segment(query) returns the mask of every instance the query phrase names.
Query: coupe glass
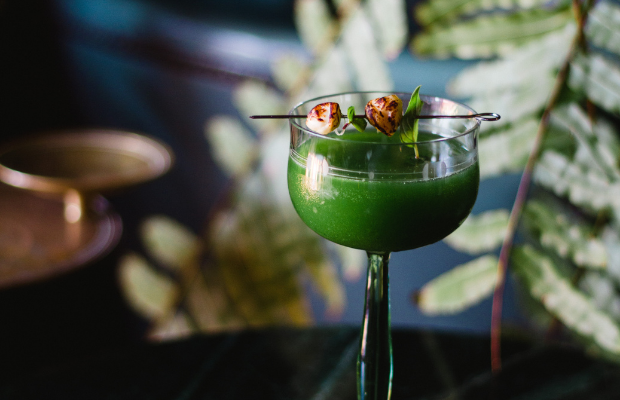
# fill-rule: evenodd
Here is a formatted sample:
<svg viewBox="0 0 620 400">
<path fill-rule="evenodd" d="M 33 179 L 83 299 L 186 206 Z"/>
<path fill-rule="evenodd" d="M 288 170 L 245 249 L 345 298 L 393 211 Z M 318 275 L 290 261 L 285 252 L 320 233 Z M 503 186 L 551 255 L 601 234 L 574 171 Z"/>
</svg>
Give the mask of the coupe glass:
<svg viewBox="0 0 620 400">
<path fill-rule="evenodd" d="M 288 168 L 288 189 L 295 209 L 305 223 L 324 238 L 344 246 L 365 250 L 368 256 L 368 267 L 365 305 L 357 367 L 358 399 L 390 399 L 392 383 L 392 356 L 388 264 L 391 252 L 414 249 L 439 241 L 455 230 L 469 214 L 476 200 L 479 183 L 477 140 L 480 123 L 476 118 L 420 119 L 418 142 L 405 144 L 400 137 L 400 130 L 389 138 L 369 125 L 365 132 L 359 132 L 352 127 L 343 130 L 344 118 L 338 130 L 323 136 L 308 129 L 303 118 L 293 119 L 290 124 L 291 138 Z M 358 92 L 326 96 L 306 101 L 296 106 L 289 114 L 305 116 L 316 104 L 337 101 L 344 113 L 352 104 L 360 115 L 369 100 L 392 94 L 399 96 L 406 110 L 411 93 Z M 460 103 L 438 97 L 420 96 L 424 103 L 421 115 L 475 115 L 474 110 Z"/>
</svg>

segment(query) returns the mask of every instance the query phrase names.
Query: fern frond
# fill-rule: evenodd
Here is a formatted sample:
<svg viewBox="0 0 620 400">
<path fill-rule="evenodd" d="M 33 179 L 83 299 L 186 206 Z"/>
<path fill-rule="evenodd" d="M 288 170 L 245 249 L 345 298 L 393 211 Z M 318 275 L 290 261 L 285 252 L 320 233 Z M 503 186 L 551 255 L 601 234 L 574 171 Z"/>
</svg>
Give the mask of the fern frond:
<svg viewBox="0 0 620 400">
<path fill-rule="evenodd" d="M 575 205 L 594 213 L 612 211 L 618 216 L 620 211 L 620 184 L 610 182 L 603 174 L 599 173 L 588 166 L 574 163 L 567 156 L 552 150 L 546 150 L 542 155 L 536 167 L 534 175 L 534 181 L 543 187 L 548 189 L 557 195 L 566 198 Z"/>
<path fill-rule="evenodd" d="M 417 21 L 424 26 L 434 24 L 444 24 L 453 23 L 456 19 L 473 15 L 484 12 L 495 11 L 511 11 L 532 9 L 550 6 L 548 0 L 460 0 L 456 1 L 450 0 L 435 0 L 421 3 L 415 8 L 415 16 Z M 567 5 L 568 1 L 564 0 L 555 3 L 554 7 L 563 7 Z"/>
<path fill-rule="evenodd" d="M 589 14 L 588 20 L 585 31 L 586 36 L 593 45 L 614 53 L 620 55 L 620 6 L 616 3 L 609 1 L 599 1 Z"/>
<path fill-rule="evenodd" d="M 448 91 L 451 95 L 461 98 L 469 98 L 479 96 L 486 96 L 507 90 L 512 90 L 521 86 L 531 84 L 533 80 L 539 80 L 541 76 L 553 76 L 564 61 L 569 50 L 570 44 L 576 30 L 574 23 L 568 23 L 565 28 L 548 34 L 537 40 L 520 47 L 504 57 L 497 60 L 479 62 L 463 70 L 448 83 Z"/>
<path fill-rule="evenodd" d="M 570 10 L 558 11 L 550 11 L 538 9 L 507 14 L 483 14 L 474 19 L 447 26 L 432 26 L 426 31 L 416 36 L 411 45 L 412 51 L 424 56 L 445 57 L 454 56 L 465 59 L 484 58 L 507 54 L 519 46 L 552 32 L 563 28 L 572 18 Z"/>
<path fill-rule="evenodd" d="M 557 202 L 552 205 L 539 200 L 530 200 L 524 211 L 524 222 L 530 232 L 537 237 L 542 246 L 553 251 L 564 259 L 570 259 L 576 265 L 583 268 L 604 269 L 607 265 L 607 256 L 605 246 L 602 240 L 592 235 L 592 226 L 572 216 L 566 212 L 559 211 Z"/>
<path fill-rule="evenodd" d="M 568 83 L 571 88 L 578 92 L 584 92 L 590 100 L 609 112 L 616 114 L 620 114 L 620 65 L 600 54 L 592 52 L 588 56 L 582 55 L 576 57 L 571 64 L 571 70 Z"/>
<path fill-rule="evenodd" d="M 481 178 L 487 178 L 500 175 L 504 173 L 512 173 L 520 171 L 525 167 L 528 158 L 536 135 L 539 121 L 532 117 L 526 118 L 520 123 L 516 123 L 489 136 L 483 136 L 479 143 L 479 148 L 480 168 Z"/>
<path fill-rule="evenodd" d="M 416 303 L 423 313 L 431 315 L 457 313 L 477 303 L 492 293 L 497 281 L 497 270 L 498 260 L 496 256 L 486 255 L 464 264 L 455 267 L 424 285 L 416 296 Z"/>
<path fill-rule="evenodd" d="M 495 210 L 487 211 L 477 215 L 470 215 L 456 231 L 443 240 L 454 249 L 470 254 L 478 254 L 496 249 L 502 243 L 508 223 L 509 215 L 509 211 L 501 209 L 502 210 Z"/>
<path fill-rule="evenodd" d="M 595 341 L 597 345 L 609 352 L 616 354 L 620 353 L 620 329 L 615 321 L 607 314 L 599 310 L 588 297 L 571 285 L 568 279 L 560 274 L 551 259 L 541 252 L 529 246 L 524 246 L 513 250 L 512 265 L 513 269 L 532 296 L 545 306 L 547 310 L 569 328 L 580 335 Z"/>
</svg>

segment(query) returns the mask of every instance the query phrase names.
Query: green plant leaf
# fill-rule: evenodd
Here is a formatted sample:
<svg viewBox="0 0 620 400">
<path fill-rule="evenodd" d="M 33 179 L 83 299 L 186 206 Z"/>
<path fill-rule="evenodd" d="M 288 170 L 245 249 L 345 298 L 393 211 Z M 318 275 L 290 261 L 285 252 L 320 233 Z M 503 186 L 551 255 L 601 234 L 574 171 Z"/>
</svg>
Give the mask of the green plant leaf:
<svg viewBox="0 0 620 400">
<path fill-rule="evenodd" d="M 469 105 L 476 110 L 491 110 L 501 115 L 501 120 L 493 122 L 495 129 L 510 124 L 517 124 L 524 120 L 540 115 L 546 104 L 553 87 L 554 81 L 551 76 L 545 76 L 533 81 L 529 84 L 510 90 L 489 94 L 489 96 L 481 96 L 473 98 L 468 101 Z"/>
<path fill-rule="evenodd" d="M 124 295 L 130 305 L 137 311 L 148 319 L 157 320 L 162 320 L 173 314 L 179 294 L 179 289 L 175 282 L 165 275 L 157 271 L 142 257 L 134 253 L 130 253 L 122 257 L 119 263 L 119 274 L 120 284 Z"/>
<path fill-rule="evenodd" d="M 313 321 L 299 279 L 299 254 L 288 250 L 285 240 L 289 237 L 298 237 L 295 233 L 294 226 L 284 226 L 281 237 L 273 228 L 283 228 L 277 223 L 278 213 L 262 204 L 254 198 L 255 205 L 245 201 L 234 209 L 218 215 L 210 227 L 210 245 L 213 250 L 213 267 L 220 279 L 219 285 L 224 289 L 226 303 L 225 308 L 229 308 L 244 321 L 246 325 L 258 327 L 278 323 L 297 325 L 307 325 Z M 308 242 L 300 241 L 300 245 L 308 246 Z"/>
<path fill-rule="evenodd" d="M 620 185 L 616 183 L 612 184 L 603 174 L 593 171 L 590 167 L 579 164 L 572 163 L 568 157 L 555 151 L 549 150 L 543 152 L 534 172 L 534 182 L 550 190 L 560 197 L 565 197 L 574 204 L 594 213 L 609 210 L 613 211 L 616 215 L 620 215 Z"/>
<path fill-rule="evenodd" d="M 620 230 L 617 226 L 617 223 L 611 223 L 602 230 L 601 238 L 606 248 L 607 260 L 608 261 L 606 271 L 608 276 L 618 284 L 620 284 Z"/>
<path fill-rule="evenodd" d="M 325 0 L 295 0 L 294 7 L 294 19 L 297 32 L 303 44 L 315 54 L 320 54 L 331 44 L 335 30 L 335 21 L 331 15 L 327 4 Z"/>
<path fill-rule="evenodd" d="M 369 0 L 366 2 L 367 12 L 371 17 L 371 20 L 378 43 L 378 47 L 385 58 L 390 59 L 396 58 L 400 53 L 406 44 L 408 37 L 407 9 L 405 1 L 401 0 Z"/>
<path fill-rule="evenodd" d="M 179 270 L 194 265 L 197 261 L 201 246 L 199 238 L 184 226 L 169 217 L 162 215 L 155 215 L 149 217 L 141 224 L 140 231 L 147 250 L 150 255 L 163 266 L 175 270 Z"/>
<path fill-rule="evenodd" d="M 278 87 L 285 92 L 294 92 L 298 90 L 298 87 L 304 83 L 306 75 L 309 74 L 309 67 L 298 54 L 286 54 L 275 59 L 271 66 L 271 70 L 273 78 Z"/>
<path fill-rule="evenodd" d="M 620 171 L 617 158 L 620 150 L 620 142 L 613 127 L 605 121 L 603 117 L 598 118 L 597 122 L 593 123 L 583 110 L 576 103 L 571 103 L 560 107 L 556 108 L 551 115 L 551 123 L 571 133 L 578 143 L 578 147 L 575 156 L 575 161 L 584 165 L 588 165 L 606 175 L 610 181 L 616 181 L 620 180 Z"/>
<path fill-rule="evenodd" d="M 256 173 L 239 186 L 234 207 L 218 215 L 211 226 L 209 243 L 215 258 L 214 265 L 222 279 L 229 301 L 238 315 L 251 326 L 260 326 L 277 323 L 288 323 L 296 325 L 309 325 L 313 320 L 301 277 L 308 277 L 314 285 L 314 289 L 324 297 L 329 313 L 336 314 L 341 312 L 345 299 L 342 285 L 335 271 L 335 267 L 323 247 L 321 238 L 309 229 L 294 212 L 283 212 L 282 207 L 274 202 L 266 188 L 267 180 L 262 174 Z"/>
<path fill-rule="evenodd" d="M 381 90 L 388 91 L 392 89 L 393 83 L 387 66 L 376 42 L 375 31 L 374 31 L 367 13 L 363 7 L 358 7 L 343 25 L 341 37 L 342 45 L 350 65 L 353 70 L 358 89 L 362 91 L 377 90 Z M 331 89 L 328 93 L 335 93 Z"/>
<path fill-rule="evenodd" d="M 355 115 L 355 108 L 354 106 L 350 106 L 347 111 L 348 124 L 350 124 L 354 126 L 359 132 L 364 132 L 365 129 L 367 125 L 367 122 L 365 118 L 356 118 Z"/>
<path fill-rule="evenodd" d="M 590 100 L 611 113 L 620 114 L 620 66 L 600 54 L 591 52 L 588 56 L 581 55 L 574 58 L 572 63 L 568 83 L 571 88 L 576 91 L 584 91 Z"/>
<path fill-rule="evenodd" d="M 509 173 L 521 171 L 525 167 L 531 151 L 537 131 L 539 120 L 530 117 L 523 120 L 522 122 L 513 124 L 490 135 L 481 136 L 479 144 L 479 153 L 481 178 L 487 178 L 497 176 L 504 173 Z"/>
<path fill-rule="evenodd" d="M 296 97 L 292 99 L 292 103 L 295 103 L 326 94 L 339 93 L 347 92 L 353 90 L 353 85 L 349 66 L 347 63 L 347 55 L 342 44 L 334 44 L 319 58 L 312 75 L 309 80 L 306 90 L 299 93 Z"/>
<path fill-rule="evenodd" d="M 457 313 L 477 303 L 492 293 L 497 282 L 497 272 L 498 260 L 496 256 L 486 255 L 465 264 L 457 266 L 451 270 L 443 274 L 424 285 L 416 297 L 416 303 L 422 312 L 432 315 Z"/>
<path fill-rule="evenodd" d="M 207 122 L 205 129 L 205 136 L 211 147 L 212 153 L 219 166 L 228 174 L 234 177 L 248 173 L 256 159 L 258 154 L 256 147 L 258 145 L 256 140 L 243 126 L 237 119 L 225 116 L 216 116 Z"/>
<path fill-rule="evenodd" d="M 580 335 L 593 340 L 602 348 L 612 353 L 620 353 L 620 329 L 614 320 L 607 314 L 597 309 L 590 299 L 570 284 L 569 280 L 560 274 L 550 258 L 530 246 L 524 246 L 513 250 L 511 261 L 513 270 L 517 275 L 533 297 L 542 303 L 547 310 L 569 328 Z"/>
<path fill-rule="evenodd" d="M 534 84 L 546 83 L 550 77 L 554 77 L 557 70 L 562 64 L 569 50 L 572 39 L 575 34 L 575 24 L 568 22 L 565 28 L 547 34 L 536 40 L 521 46 L 508 54 L 496 60 L 479 62 L 463 70 L 449 82 L 448 91 L 452 96 L 464 98 L 493 96 L 504 91 L 511 91 L 517 88 Z"/>
<path fill-rule="evenodd" d="M 442 24 L 453 23 L 457 18 L 470 16 L 477 13 L 483 13 L 495 10 L 499 10 L 512 11 L 522 9 L 531 9 L 544 6 L 548 6 L 548 1 L 544 0 L 462 0 L 457 1 L 449 0 L 435 0 L 417 4 L 415 11 L 415 16 L 418 22 L 423 26 L 440 23 Z M 557 6 L 565 5 L 568 1 L 559 1 Z"/>
<path fill-rule="evenodd" d="M 596 46 L 620 55 L 620 6 L 616 3 L 608 1 L 598 1 L 589 14 L 585 32 L 586 37 Z"/>
<path fill-rule="evenodd" d="M 470 215 L 457 230 L 444 239 L 445 242 L 456 250 L 470 254 L 478 254 L 494 250 L 502 244 L 507 228 L 509 218 L 509 214 L 508 210 L 502 209 L 497 209 L 484 212 L 477 215 Z"/>
<path fill-rule="evenodd" d="M 246 122 L 250 124 L 257 132 L 267 134 L 278 130 L 281 126 L 286 125 L 286 122 L 278 119 L 244 119 L 252 115 L 264 115 L 285 114 L 289 111 L 287 101 L 279 92 L 263 83 L 257 81 L 249 80 L 242 83 L 235 88 L 233 94 L 233 98 L 235 106 Z"/>
<path fill-rule="evenodd" d="M 482 14 L 473 19 L 445 26 L 433 25 L 426 31 L 414 37 L 411 46 L 415 53 L 426 56 L 445 57 L 454 56 L 465 59 L 484 58 L 499 55 L 504 55 L 512 51 L 517 47 L 551 32 L 561 29 L 571 20 L 572 16 L 569 8 L 562 11 L 552 10 L 536 9 L 506 14 Z"/>
<path fill-rule="evenodd" d="M 574 154 L 563 154 L 552 149 L 544 151 L 535 170 L 534 179 L 538 184 L 551 190 L 559 196 L 566 197 L 574 204 L 594 213 L 612 211 L 617 219 L 620 214 L 620 169 L 617 164 L 617 155 L 620 148 L 620 141 L 616 135 L 614 127 L 602 116 L 593 124 L 583 110 L 573 103 L 554 110 L 551 116 L 552 127 L 556 129 L 562 129 L 573 137 L 577 146 Z"/>
<path fill-rule="evenodd" d="M 562 258 L 572 260 L 575 265 L 585 268 L 598 269 L 604 269 L 607 265 L 607 254 L 604 242 L 599 238 L 593 236 L 591 226 L 567 213 L 561 211 L 562 207 L 556 202 L 547 204 L 539 200 L 532 200 L 527 203 L 523 216 L 527 227 L 533 234 L 537 236 L 542 246 L 554 251 Z"/>
<path fill-rule="evenodd" d="M 420 97 L 419 93 L 421 86 L 419 85 L 414 90 L 407 108 L 402 118 L 400 126 L 401 131 L 400 136 L 401 143 L 415 143 L 418 139 L 418 132 L 419 120 L 417 117 L 421 112 L 423 106 L 423 102 Z M 416 157 L 418 157 L 418 150 L 416 145 L 415 150 Z"/>
<path fill-rule="evenodd" d="M 493 123 L 493 128 L 497 129 L 510 124 L 520 124 L 529 118 L 538 119 L 554 86 L 556 72 L 564 60 L 575 32 L 574 23 L 568 23 L 565 28 L 545 35 L 537 40 L 522 46 L 498 60 L 478 63 L 462 71 L 449 83 L 448 90 L 451 96 L 459 98 L 468 98 L 468 104 L 478 111 L 491 110 L 502 115 L 501 120 Z"/>
<path fill-rule="evenodd" d="M 598 309 L 607 313 L 616 320 L 620 320 L 620 298 L 617 293 L 614 281 L 607 275 L 598 271 L 586 270 L 583 277 L 580 281 L 579 288 L 584 291 L 585 294 L 590 297 L 592 302 Z"/>
<path fill-rule="evenodd" d="M 183 337 L 187 337 L 194 333 L 194 327 L 189 324 L 187 315 L 183 312 L 179 311 L 174 314 L 171 318 L 164 320 L 159 324 L 151 328 L 148 335 L 149 340 L 160 342 L 177 339 Z"/>
</svg>

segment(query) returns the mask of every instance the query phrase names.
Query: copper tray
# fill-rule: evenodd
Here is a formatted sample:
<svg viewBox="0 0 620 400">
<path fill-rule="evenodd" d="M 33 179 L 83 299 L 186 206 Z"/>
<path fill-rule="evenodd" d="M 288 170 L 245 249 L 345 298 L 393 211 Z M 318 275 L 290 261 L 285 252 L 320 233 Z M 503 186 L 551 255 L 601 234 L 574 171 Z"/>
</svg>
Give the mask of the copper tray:
<svg viewBox="0 0 620 400">
<path fill-rule="evenodd" d="M 52 132 L 10 143 L 0 149 L 0 180 L 6 184 L 0 183 L 0 287 L 42 279 L 78 267 L 103 255 L 117 244 L 122 228 L 121 218 L 111 211 L 101 193 L 145 182 L 160 176 L 168 171 L 173 161 L 173 154 L 166 145 L 154 139 L 133 133 L 113 130 L 92 129 L 75 131 Z"/>
<path fill-rule="evenodd" d="M 96 203 L 89 217 L 74 223 L 67 223 L 63 215 L 64 204 L 61 198 L 47 198 L 0 183 L 0 288 L 41 280 L 75 269 L 104 255 L 116 246 L 121 235 L 122 225 L 120 217 L 109 209 L 106 200 L 101 197 L 95 199 Z"/>
</svg>

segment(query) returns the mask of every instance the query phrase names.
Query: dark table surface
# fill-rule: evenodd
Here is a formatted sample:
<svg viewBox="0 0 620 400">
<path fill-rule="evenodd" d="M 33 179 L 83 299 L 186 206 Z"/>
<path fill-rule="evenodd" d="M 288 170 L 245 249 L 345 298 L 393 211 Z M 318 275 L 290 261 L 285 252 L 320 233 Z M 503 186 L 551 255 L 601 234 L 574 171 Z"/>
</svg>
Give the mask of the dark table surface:
<svg viewBox="0 0 620 400">
<path fill-rule="evenodd" d="M 195 336 L 182 340 L 156 344 L 145 343 L 89 354 L 6 379 L 0 379 L 0 399 L 283 399 L 356 399 L 355 366 L 358 342 L 358 329 L 354 327 L 324 327 L 307 329 L 276 328 L 220 334 Z M 505 340 L 503 344 L 504 363 L 502 372 L 495 376 L 489 370 L 489 341 L 486 337 L 424 331 L 395 329 L 393 333 L 394 363 L 393 399 L 620 399 L 620 368 L 616 365 L 587 357 L 582 351 L 568 346 L 544 345 L 518 340 Z"/>
</svg>

